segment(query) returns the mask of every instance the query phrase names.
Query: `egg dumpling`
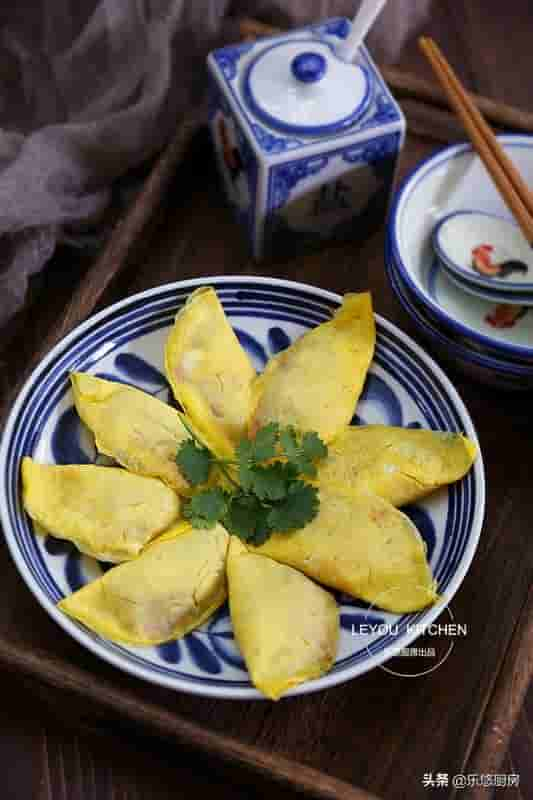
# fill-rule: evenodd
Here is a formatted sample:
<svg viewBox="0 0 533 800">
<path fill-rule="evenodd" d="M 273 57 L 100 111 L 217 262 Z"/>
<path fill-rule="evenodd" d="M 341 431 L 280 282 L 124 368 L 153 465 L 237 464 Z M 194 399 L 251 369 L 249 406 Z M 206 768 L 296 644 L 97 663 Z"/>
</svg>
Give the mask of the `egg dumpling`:
<svg viewBox="0 0 533 800">
<path fill-rule="evenodd" d="M 180 516 L 180 500 L 176 493 L 159 480 L 132 474 L 120 468 L 89 465 L 53 465 L 38 463 L 26 456 L 22 462 L 23 504 L 28 514 L 37 524 L 36 529 L 73 542 L 80 551 L 100 560 L 116 563 L 134 558 L 149 541 L 172 525 Z"/>
<path fill-rule="evenodd" d="M 235 537 L 231 537 L 228 554 L 227 569 L 230 610 L 234 631 L 253 683 L 264 694 L 275 701 L 287 691 L 305 681 L 318 677 L 328 671 L 335 660 L 339 633 L 339 620 L 337 604 L 332 595 L 296 570 L 262 555 L 251 552 Z"/>
<path fill-rule="evenodd" d="M 342 493 L 323 486 L 319 491 L 320 506 L 317 516 L 303 528 L 290 533 L 275 533 L 262 545 L 252 550 L 297 569 L 321 583 L 389 611 L 400 613 L 413 612 L 434 603 L 437 598 L 436 587 L 427 558 L 425 544 L 416 528 L 407 516 L 379 497 L 365 494 Z"/>
<path fill-rule="evenodd" d="M 319 463 L 317 479 L 320 485 L 344 486 L 358 492 L 368 492 L 378 495 L 396 507 L 415 502 L 441 487 L 461 479 L 468 471 L 476 458 L 477 448 L 471 440 L 461 434 L 419 429 L 411 429 L 378 425 L 346 427 L 328 448 L 328 456 Z"/>
<path fill-rule="evenodd" d="M 153 396 L 134 387 L 96 377 L 86 373 L 75 372 L 70 375 L 75 405 L 81 419 L 94 434 L 96 446 L 99 452 L 111 457 L 128 470 L 139 475 L 159 478 L 176 491 L 185 494 L 190 493 L 190 486 L 177 466 L 176 457 L 179 446 L 189 436 L 178 411 Z"/>
<path fill-rule="evenodd" d="M 270 360 L 262 374 L 254 382 L 255 409 L 250 421 L 249 432 L 252 437 L 260 427 L 272 421 L 285 425 L 291 425 L 302 431 L 316 431 L 324 442 L 332 441 L 351 420 L 373 356 L 375 343 L 375 324 L 370 293 L 345 295 L 341 306 L 330 321 L 321 324 L 304 334 L 289 347 Z"/>
<path fill-rule="evenodd" d="M 101 577 L 59 602 L 58 607 L 64 612 L 99 634 L 117 642 L 143 646 L 158 644 L 181 637 L 203 623 L 226 600 L 225 562 L 229 536 L 220 525 L 208 530 L 194 529 L 182 522 L 149 545 L 138 558 L 109 570 Z"/>
<path fill-rule="evenodd" d="M 182 309 L 177 314 L 174 325 L 168 336 L 165 349 L 165 370 L 174 394 L 206 444 L 220 457 L 230 457 L 238 440 L 245 434 L 248 421 L 252 411 L 252 384 L 256 373 L 248 356 L 240 344 L 226 316 L 214 289 L 210 287 L 204 287 L 193 292 Z"/>
</svg>

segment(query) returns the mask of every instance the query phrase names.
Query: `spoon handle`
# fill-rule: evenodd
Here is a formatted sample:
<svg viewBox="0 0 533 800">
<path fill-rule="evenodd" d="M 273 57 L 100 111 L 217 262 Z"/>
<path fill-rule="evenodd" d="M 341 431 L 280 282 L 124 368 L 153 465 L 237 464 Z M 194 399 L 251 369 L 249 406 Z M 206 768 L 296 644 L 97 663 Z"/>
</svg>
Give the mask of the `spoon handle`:
<svg viewBox="0 0 533 800">
<path fill-rule="evenodd" d="M 369 30 L 387 2 L 387 0 L 363 0 L 357 13 L 353 20 L 350 34 L 336 49 L 337 55 L 343 60 L 347 62 L 353 61 L 362 42 L 366 36 Z"/>
</svg>

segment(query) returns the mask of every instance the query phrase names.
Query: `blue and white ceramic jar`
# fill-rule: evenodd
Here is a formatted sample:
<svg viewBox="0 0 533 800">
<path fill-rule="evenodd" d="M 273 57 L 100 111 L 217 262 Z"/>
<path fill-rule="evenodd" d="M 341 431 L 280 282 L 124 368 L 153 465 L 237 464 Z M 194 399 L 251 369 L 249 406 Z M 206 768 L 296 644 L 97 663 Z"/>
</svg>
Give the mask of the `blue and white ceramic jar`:
<svg viewBox="0 0 533 800">
<path fill-rule="evenodd" d="M 405 135 L 405 119 L 364 46 L 360 48 L 355 63 L 347 63 L 337 56 L 336 49 L 350 33 L 350 21 L 341 17 L 281 35 L 215 50 L 208 58 L 210 85 L 209 122 L 219 164 L 229 200 L 248 235 L 253 255 L 257 257 L 284 257 L 331 239 L 364 239 L 384 220 L 396 163 Z"/>
</svg>

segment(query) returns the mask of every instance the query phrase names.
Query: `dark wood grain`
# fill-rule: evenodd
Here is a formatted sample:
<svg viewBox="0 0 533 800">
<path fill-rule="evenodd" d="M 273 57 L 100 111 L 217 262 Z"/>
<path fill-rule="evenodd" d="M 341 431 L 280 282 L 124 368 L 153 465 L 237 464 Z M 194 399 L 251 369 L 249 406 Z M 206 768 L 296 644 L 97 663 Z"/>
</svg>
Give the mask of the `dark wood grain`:
<svg viewBox="0 0 533 800">
<path fill-rule="evenodd" d="M 201 793 L 203 797 L 216 785 L 224 787 L 225 795 L 233 800 L 261 800 L 272 783 L 263 783 L 255 779 L 247 782 L 242 774 L 235 780 L 236 769 L 217 769 L 215 764 L 161 738 L 149 738 L 123 726 L 115 728 L 87 719 L 86 705 L 69 704 L 69 716 L 64 713 L 66 698 L 64 693 L 4 672 L 1 677 L 10 681 L 12 691 L 2 696 L 2 720 L 10 720 L 10 736 L 0 739 L 0 762 L 4 768 L 1 795 L 6 800 L 126 800 L 173 800 Z M 276 800 L 295 800 L 295 795 L 279 786 L 276 790 Z"/>
<path fill-rule="evenodd" d="M 20 676 L 42 676 L 48 686 L 62 690 L 63 702 L 67 703 L 72 711 L 79 703 L 79 696 L 84 697 L 84 706 L 89 709 L 90 724 L 95 728 L 98 718 L 98 708 L 102 707 L 114 712 L 119 719 L 139 723 L 156 734 L 170 736 L 182 746 L 193 748 L 209 753 L 221 762 L 225 762 L 259 778 L 273 780 L 283 788 L 292 788 L 313 797 L 325 800 L 377 800 L 374 795 L 327 774 L 300 763 L 296 764 L 280 755 L 238 740 L 220 731 L 216 733 L 190 720 L 176 716 L 161 705 L 138 701 L 135 696 L 101 679 L 96 682 L 92 673 L 71 664 L 66 674 L 63 664 L 43 652 L 23 653 L 13 650 L 2 653 L 3 665 Z M 87 704 L 96 704 L 92 712 Z"/>
<path fill-rule="evenodd" d="M 469 766 L 472 772 L 494 774 L 498 773 L 505 756 L 510 738 L 520 714 L 533 671 L 533 586 L 532 586 L 516 624 L 512 640 L 494 690 L 487 707 L 479 734 L 478 742 Z M 480 787 L 471 793 L 473 799 L 480 800 L 485 790 Z"/>
</svg>

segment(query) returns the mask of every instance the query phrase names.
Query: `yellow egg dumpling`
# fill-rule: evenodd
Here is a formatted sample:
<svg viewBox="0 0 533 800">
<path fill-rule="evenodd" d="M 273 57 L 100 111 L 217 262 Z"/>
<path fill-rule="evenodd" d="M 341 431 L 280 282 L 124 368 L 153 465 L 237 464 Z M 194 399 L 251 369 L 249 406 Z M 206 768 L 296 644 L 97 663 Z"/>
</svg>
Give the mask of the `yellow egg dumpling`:
<svg viewBox="0 0 533 800">
<path fill-rule="evenodd" d="M 443 486 L 461 479 L 468 471 L 476 458 L 477 448 L 473 442 L 460 434 L 418 429 L 409 429 L 379 425 L 347 427 L 329 446 L 327 458 L 320 462 L 318 469 L 318 481 L 320 485 L 345 486 L 357 491 L 374 493 L 396 506 L 412 503 Z"/>
<path fill-rule="evenodd" d="M 118 642 L 143 646 L 154 645 L 181 637 L 203 623 L 226 599 L 225 561 L 229 537 L 226 531 L 219 525 L 209 530 L 193 529 L 183 522 L 150 544 L 136 560 L 115 567 L 96 580 L 59 602 L 59 608 L 97 633 Z"/>
<path fill-rule="evenodd" d="M 274 533 L 265 544 L 253 550 L 298 569 L 321 583 L 366 601 L 386 610 L 399 613 L 416 611 L 433 603 L 437 599 L 436 588 L 427 559 L 425 545 L 416 528 L 407 516 L 379 497 L 364 494 L 340 493 L 323 486 L 320 490 L 320 507 L 316 518 L 303 528 L 290 533 Z"/>
<path fill-rule="evenodd" d="M 375 343 L 375 325 L 370 294 L 345 294 L 341 306 L 331 320 L 316 327 L 303 335 L 288 348 L 269 361 L 264 371 L 254 382 L 255 408 L 248 430 L 253 437 L 260 427 L 271 421 L 293 426 L 302 431 L 316 431 L 323 441 L 330 442 L 351 420 L 373 356 Z"/>
<path fill-rule="evenodd" d="M 38 463 L 26 456 L 22 463 L 23 503 L 28 514 L 45 531 L 59 538 L 72 541 L 80 551 L 100 560 L 118 562 L 133 559 L 149 541 L 176 521 L 180 512 L 180 502 L 176 493 L 159 480 L 132 474 L 120 468 L 89 465 L 50 465 Z"/>
<path fill-rule="evenodd" d="M 256 373 L 247 355 L 241 346 L 226 316 L 214 289 L 204 286 L 192 293 L 184 307 L 178 312 L 174 325 L 167 339 L 165 351 L 165 370 L 175 396 L 208 446 L 219 456 L 231 456 L 234 446 L 246 431 L 246 427 L 252 410 L 252 383 Z"/>
<path fill-rule="evenodd" d="M 80 417 L 94 435 L 97 450 L 110 457 L 132 472 L 141 475 L 159 478 L 176 491 L 187 494 L 191 488 L 179 470 L 175 460 L 180 443 L 190 437 L 178 412 L 170 406 L 145 392 L 123 384 L 98 378 L 85 373 L 71 373 L 71 380 L 75 405 Z"/>
<path fill-rule="evenodd" d="M 275 700 L 290 689 L 308 680 L 318 677 L 328 671 L 335 660 L 339 631 L 338 606 L 333 596 L 297 571 L 264 556 L 249 552 L 237 538 L 231 537 L 227 562 L 227 573 L 230 609 L 234 632 L 254 685 L 269 698 Z"/>
</svg>

